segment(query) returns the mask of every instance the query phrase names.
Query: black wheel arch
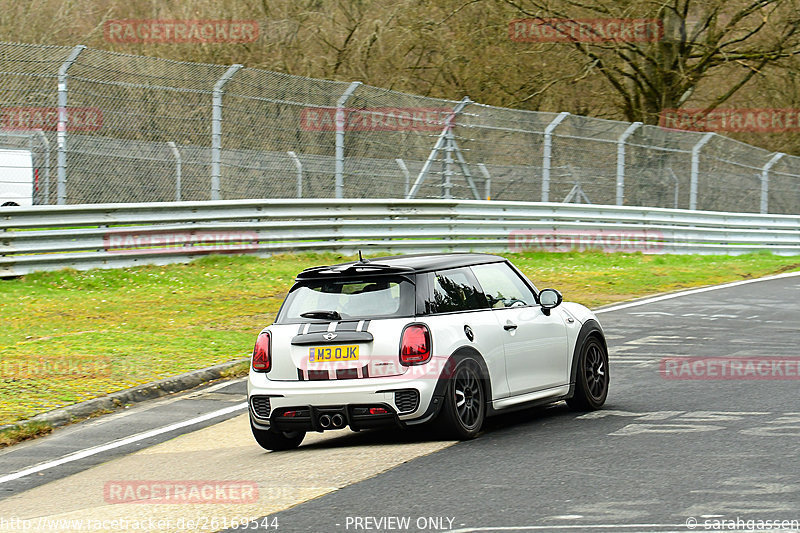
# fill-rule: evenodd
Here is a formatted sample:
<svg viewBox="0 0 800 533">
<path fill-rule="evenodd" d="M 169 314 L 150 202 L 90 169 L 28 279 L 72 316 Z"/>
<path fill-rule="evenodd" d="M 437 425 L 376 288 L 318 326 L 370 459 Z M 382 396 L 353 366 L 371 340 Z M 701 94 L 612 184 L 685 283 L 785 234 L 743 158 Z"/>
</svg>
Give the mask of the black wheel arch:
<svg viewBox="0 0 800 533">
<path fill-rule="evenodd" d="M 426 412 L 418 418 L 405 423 L 411 425 L 424 422 L 432 419 L 437 416 L 443 404 L 446 389 L 454 370 L 460 361 L 468 358 L 476 361 L 480 367 L 481 371 L 481 378 L 484 385 L 486 400 L 487 414 L 492 411 L 492 399 L 491 382 L 488 367 L 482 355 L 478 350 L 471 346 L 466 345 L 458 348 L 450 355 L 445 363 L 439 376 L 434 391 L 432 400 Z"/>
<path fill-rule="evenodd" d="M 570 376 L 570 385 L 567 397 L 570 398 L 574 397 L 579 362 L 580 358 L 580 351 L 587 339 L 592 336 L 596 337 L 601 343 L 607 355 L 608 351 L 606 340 L 602 329 L 599 323 L 593 319 L 589 319 L 583 325 L 577 336 L 572 358 Z"/>
<path fill-rule="evenodd" d="M 491 404 L 492 393 L 491 388 L 491 382 L 488 367 L 483 357 L 478 350 L 471 346 L 462 346 L 453 353 L 445 367 L 437 385 L 437 392 L 445 389 L 447 382 L 442 379 L 452 377 L 444 375 L 446 371 L 452 373 L 459 361 L 466 358 L 474 359 L 479 365 L 481 369 L 481 378 L 484 384 L 486 395 L 486 402 Z"/>
</svg>

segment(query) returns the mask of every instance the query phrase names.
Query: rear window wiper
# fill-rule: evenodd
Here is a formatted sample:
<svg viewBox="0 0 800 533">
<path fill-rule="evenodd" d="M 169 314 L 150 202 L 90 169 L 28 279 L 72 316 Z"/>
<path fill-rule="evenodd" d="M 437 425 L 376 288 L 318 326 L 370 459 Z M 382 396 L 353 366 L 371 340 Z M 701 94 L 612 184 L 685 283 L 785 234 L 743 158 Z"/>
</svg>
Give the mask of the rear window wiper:
<svg viewBox="0 0 800 533">
<path fill-rule="evenodd" d="M 341 316 L 338 311 L 332 310 L 315 310 L 299 314 L 303 318 L 316 319 L 341 320 Z"/>
</svg>

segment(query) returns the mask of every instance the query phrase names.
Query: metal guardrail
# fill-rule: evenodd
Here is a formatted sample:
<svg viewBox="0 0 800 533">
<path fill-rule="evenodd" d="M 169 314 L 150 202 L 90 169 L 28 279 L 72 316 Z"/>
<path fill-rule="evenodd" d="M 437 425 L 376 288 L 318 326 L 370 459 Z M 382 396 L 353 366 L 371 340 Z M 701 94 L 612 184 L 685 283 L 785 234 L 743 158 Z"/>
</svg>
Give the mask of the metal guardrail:
<svg viewBox="0 0 800 533">
<path fill-rule="evenodd" d="M 344 200 L 322 199 L 298 199 L 197 202 L 9 207 L 0 211 L 0 277 L 11 277 L 42 270 L 107 268 L 186 262 L 199 255 L 214 253 L 240 253 L 262 255 L 284 252 L 327 251 L 351 254 L 360 249 L 367 253 L 383 252 L 400 253 L 446 251 L 508 251 L 589 249 L 651 253 L 700 253 L 734 254 L 765 250 L 784 255 L 800 254 L 800 216 L 693 211 L 673 209 L 569 204 L 483 201 L 364 199 Z"/>
</svg>

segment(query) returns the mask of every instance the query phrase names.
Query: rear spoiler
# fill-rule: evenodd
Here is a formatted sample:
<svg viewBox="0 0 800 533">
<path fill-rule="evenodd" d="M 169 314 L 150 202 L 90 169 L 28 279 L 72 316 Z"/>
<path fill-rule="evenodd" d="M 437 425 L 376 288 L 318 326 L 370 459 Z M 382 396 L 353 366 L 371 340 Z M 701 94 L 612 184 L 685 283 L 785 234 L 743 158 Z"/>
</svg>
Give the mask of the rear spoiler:
<svg viewBox="0 0 800 533">
<path fill-rule="evenodd" d="M 304 270 L 297 276 L 296 280 L 301 281 L 317 279 L 322 279 L 335 276 L 340 277 L 349 277 L 382 275 L 397 275 L 408 277 L 411 282 L 414 279 L 409 276 L 415 273 L 415 269 L 410 267 L 394 266 L 369 262 L 356 262 L 338 265 L 313 267 Z"/>
</svg>

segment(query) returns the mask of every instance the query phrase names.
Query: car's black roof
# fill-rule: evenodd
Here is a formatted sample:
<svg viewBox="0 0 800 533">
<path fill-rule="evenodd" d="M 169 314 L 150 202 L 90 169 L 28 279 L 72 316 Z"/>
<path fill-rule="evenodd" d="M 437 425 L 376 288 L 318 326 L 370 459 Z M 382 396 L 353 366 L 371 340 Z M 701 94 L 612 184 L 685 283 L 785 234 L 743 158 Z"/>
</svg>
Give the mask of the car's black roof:
<svg viewBox="0 0 800 533">
<path fill-rule="evenodd" d="M 399 266 L 411 268 L 418 272 L 442 269 L 454 268 L 471 265 L 505 261 L 505 259 L 499 256 L 489 254 L 475 253 L 441 253 L 439 254 L 419 254 L 390 256 L 371 259 L 369 261 L 373 263 L 385 264 L 391 266 Z"/>
<path fill-rule="evenodd" d="M 310 268 L 303 271 L 298 277 L 304 279 L 328 276 L 338 274 L 345 275 L 358 273 L 362 275 L 366 273 L 377 274 L 383 272 L 393 272 L 418 273 L 481 264 L 505 261 L 503 257 L 489 254 L 473 253 L 442 253 L 438 254 L 416 254 L 380 257 L 371 259 L 366 262 L 356 261 L 327 266 Z"/>
</svg>

